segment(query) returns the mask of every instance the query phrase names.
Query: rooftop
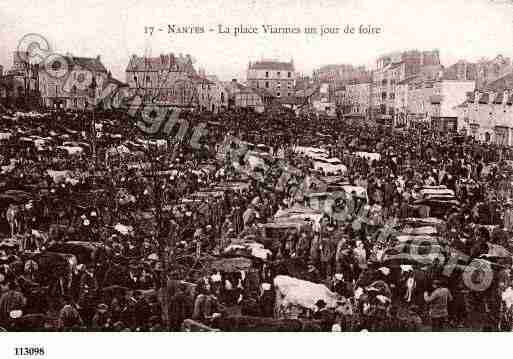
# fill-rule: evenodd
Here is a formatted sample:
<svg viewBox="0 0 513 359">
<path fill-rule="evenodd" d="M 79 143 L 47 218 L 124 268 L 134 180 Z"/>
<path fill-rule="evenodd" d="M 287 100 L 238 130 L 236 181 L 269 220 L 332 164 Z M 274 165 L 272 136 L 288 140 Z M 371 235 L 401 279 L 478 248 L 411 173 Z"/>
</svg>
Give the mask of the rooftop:
<svg viewBox="0 0 513 359">
<path fill-rule="evenodd" d="M 268 61 L 256 61 L 258 62 L 250 63 L 249 65 L 249 69 L 256 70 L 273 70 L 290 71 L 294 71 L 294 66 L 292 61 L 290 62 Z"/>
<path fill-rule="evenodd" d="M 95 58 L 83 57 L 66 56 L 66 58 L 71 66 L 71 67 L 78 66 L 79 66 L 94 72 L 102 72 L 107 73 L 107 69 L 105 67 L 102 63 L 99 56 Z"/>
<path fill-rule="evenodd" d="M 513 89 L 513 73 L 509 73 L 497 79 L 486 86 L 487 91 L 488 90 L 501 91 L 508 89 Z"/>
<path fill-rule="evenodd" d="M 180 54 L 178 57 L 172 53 L 165 55 L 161 55 L 157 57 L 139 57 L 133 54 L 129 61 L 126 71 L 151 71 L 170 70 L 177 64 L 179 68 L 188 69 L 186 68 L 192 69 L 193 64 L 192 59 L 190 55 L 186 55 L 184 56 Z"/>
</svg>

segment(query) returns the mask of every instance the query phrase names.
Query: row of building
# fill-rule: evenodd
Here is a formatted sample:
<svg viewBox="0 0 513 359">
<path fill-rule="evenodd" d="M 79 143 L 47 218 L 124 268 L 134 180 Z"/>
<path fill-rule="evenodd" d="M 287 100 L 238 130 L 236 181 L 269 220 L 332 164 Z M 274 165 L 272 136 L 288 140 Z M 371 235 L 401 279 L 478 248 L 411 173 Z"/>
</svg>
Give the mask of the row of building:
<svg viewBox="0 0 513 359">
<path fill-rule="evenodd" d="M 100 57 L 78 57 L 68 54 L 57 61 L 41 66 L 29 64 L 26 53 L 14 52 L 12 67 L 6 72 L 0 65 L 0 103 L 32 102 L 51 108 L 82 110 L 90 108 L 110 83 L 126 89 L 130 95 L 139 95 L 145 103 L 211 111 L 215 113 L 234 107 L 250 108 L 261 113 L 268 106 L 277 104 L 297 109 L 304 108 L 350 117 L 365 117 L 397 126 L 413 126 L 418 122 L 428 123 L 444 132 L 462 131 L 484 140 L 509 145 L 513 144 L 513 68 L 510 59 L 499 55 L 491 60 L 481 60 L 475 63 L 460 61 L 448 67 L 441 66 L 438 50 L 426 51 L 410 50 L 379 56 L 374 70 L 367 70 L 364 66 L 341 65 L 328 65 L 314 71 L 312 78 L 300 75 L 296 70 L 293 61 L 262 60 L 248 63 L 245 82 L 236 80 L 222 81 L 195 68 L 190 55 L 167 54 L 154 57 L 131 55 L 126 68 L 124 81 L 116 80 L 103 64 Z M 67 69 L 65 76 L 57 76 L 63 68 Z M 95 86 L 83 86 L 92 82 L 93 77 Z"/>
<path fill-rule="evenodd" d="M 31 65 L 27 60 L 28 54 L 14 51 L 12 68 L 5 72 L 0 66 L 0 101 L 5 104 L 26 101 L 29 95 L 39 100 L 40 104 L 48 108 L 57 108 L 83 110 L 89 108 L 111 82 L 118 87 L 125 87 L 130 95 L 140 95 L 144 102 L 165 106 L 195 108 L 217 112 L 230 107 L 248 107 L 260 112 L 268 105 L 276 103 L 293 107 L 304 100 L 306 91 L 303 84 L 296 88 L 298 75 L 295 70 L 293 60 L 286 62 L 271 60 L 265 60 L 249 63 L 245 84 L 235 79 L 228 81 L 221 81 L 215 76 L 207 76 L 204 72 L 195 68 L 190 55 L 167 54 L 154 57 L 131 55 L 126 69 L 124 82 L 115 79 L 102 63 L 100 56 L 94 58 L 73 56 L 69 54 L 43 66 Z M 82 85 L 91 83 L 94 77 L 95 88 Z M 67 70 L 64 76 L 58 72 L 63 68 Z"/>
<path fill-rule="evenodd" d="M 490 141 L 507 145 L 513 144 L 513 116 L 507 98 L 513 91 L 513 68 L 510 59 L 500 55 L 491 60 L 483 59 L 474 63 L 462 60 L 448 67 L 441 66 L 438 50 L 426 51 L 410 50 L 386 55 L 377 58 L 375 69 L 367 71 L 362 67 L 353 67 L 349 65 L 339 65 L 337 70 L 335 65 L 324 67 L 314 72 L 314 79 L 327 89 L 329 94 L 323 100 L 326 106 L 335 106 L 345 116 L 370 118 L 397 126 L 412 126 L 419 122 L 427 123 L 443 132 L 463 131 L 473 135 L 484 141 Z"/>
</svg>

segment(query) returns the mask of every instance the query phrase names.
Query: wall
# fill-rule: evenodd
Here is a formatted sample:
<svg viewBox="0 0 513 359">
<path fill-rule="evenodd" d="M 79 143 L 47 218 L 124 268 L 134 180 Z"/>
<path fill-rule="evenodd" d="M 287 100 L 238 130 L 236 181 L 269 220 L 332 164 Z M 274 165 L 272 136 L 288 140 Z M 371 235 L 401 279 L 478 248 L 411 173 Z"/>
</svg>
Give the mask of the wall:
<svg viewBox="0 0 513 359">
<path fill-rule="evenodd" d="M 491 142 L 507 145 L 513 145 L 513 106 L 507 104 L 507 100 L 509 93 L 505 94 L 503 104 L 479 104 L 477 100 L 473 103 L 467 103 L 465 107 L 461 107 L 457 108 L 458 118 L 458 124 L 459 130 L 466 131 L 469 135 L 473 135 L 477 140 L 485 141 L 488 135 Z M 499 135 L 505 130 L 508 136 Z M 505 128 L 497 130 L 497 126 Z"/>
<path fill-rule="evenodd" d="M 297 75 L 294 71 L 272 70 L 259 70 L 249 69 L 247 73 L 247 78 L 248 86 L 252 87 L 265 89 L 272 93 L 274 96 L 278 97 L 293 96 Z"/>
<path fill-rule="evenodd" d="M 435 83 L 435 90 L 442 95 L 443 99 L 441 105 L 441 117 L 457 117 L 458 115 L 455 107 L 461 104 L 466 98 L 466 93 L 474 91 L 475 87 L 475 83 L 472 81 L 445 81 Z"/>
</svg>

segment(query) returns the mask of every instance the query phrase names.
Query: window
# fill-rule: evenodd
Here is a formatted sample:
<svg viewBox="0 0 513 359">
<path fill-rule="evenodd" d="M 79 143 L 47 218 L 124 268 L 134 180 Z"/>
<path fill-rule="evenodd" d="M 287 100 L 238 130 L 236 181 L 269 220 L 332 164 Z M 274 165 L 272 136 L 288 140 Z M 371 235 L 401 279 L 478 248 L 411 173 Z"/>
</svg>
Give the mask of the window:
<svg viewBox="0 0 513 359">
<path fill-rule="evenodd" d="M 387 96 L 387 93 L 385 92 L 383 92 L 381 96 L 382 98 L 382 100 L 386 100 Z"/>
<path fill-rule="evenodd" d="M 225 101 L 224 102 L 225 98 L 224 93 L 223 91 L 221 94 L 221 103 L 224 103 Z"/>
<path fill-rule="evenodd" d="M 287 77 L 290 78 L 291 78 L 291 72 L 288 72 Z"/>
<path fill-rule="evenodd" d="M 259 88 L 259 83 L 257 81 L 256 86 L 256 88 Z"/>
<path fill-rule="evenodd" d="M 280 77 L 281 73 L 279 70 L 277 73 L 277 77 Z"/>
<path fill-rule="evenodd" d="M 291 95 L 291 93 L 289 91 L 287 96 L 290 97 Z"/>
<path fill-rule="evenodd" d="M 282 96 L 281 95 L 280 92 L 277 92 L 276 95 L 278 97 Z"/>
<path fill-rule="evenodd" d="M 269 83 L 267 80 L 265 83 L 265 87 L 268 88 L 269 88 Z"/>
<path fill-rule="evenodd" d="M 265 76 L 267 79 L 269 77 L 269 73 L 270 72 L 266 71 Z"/>
<path fill-rule="evenodd" d="M 278 81 L 277 86 L 277 88 L 281 88 L 281 82 Z"/>
<path fill-rule="evenodd" d="M 137 85 L 138 78 L 137 80 L 137 76 L 134 76 L 134 81 Z"/>
<path fill-rule="evenodd" d="M 292 86 L 292 82 L 289 82 L 288 85 L 289 90 Z"/>
</svg>

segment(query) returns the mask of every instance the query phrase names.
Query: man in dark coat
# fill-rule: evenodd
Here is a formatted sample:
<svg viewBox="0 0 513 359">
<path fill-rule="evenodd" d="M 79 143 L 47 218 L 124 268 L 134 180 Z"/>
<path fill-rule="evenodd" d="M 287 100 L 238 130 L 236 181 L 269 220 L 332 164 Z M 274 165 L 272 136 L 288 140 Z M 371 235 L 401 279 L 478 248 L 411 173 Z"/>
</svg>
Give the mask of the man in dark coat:
<svg viewBox="0 0 513 359">
<path fill-rule="evenodd" d="M 192 301 L 190 297 L 186 292 L 185 288 L 183 284 L 179 284 L 178 288 L 174 295 L 170 298 L 169 307 L 170 325 L 171 329 L 176 331 L 180 330 L 181 325 L 183 321 L 191 316 L 192 310 Z"/>
</svg>

